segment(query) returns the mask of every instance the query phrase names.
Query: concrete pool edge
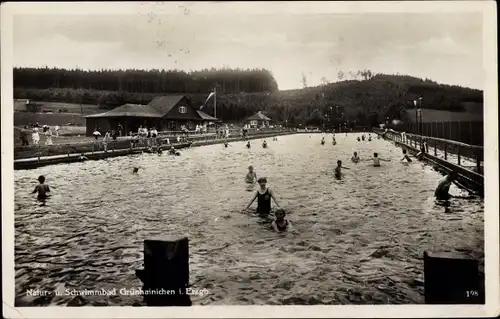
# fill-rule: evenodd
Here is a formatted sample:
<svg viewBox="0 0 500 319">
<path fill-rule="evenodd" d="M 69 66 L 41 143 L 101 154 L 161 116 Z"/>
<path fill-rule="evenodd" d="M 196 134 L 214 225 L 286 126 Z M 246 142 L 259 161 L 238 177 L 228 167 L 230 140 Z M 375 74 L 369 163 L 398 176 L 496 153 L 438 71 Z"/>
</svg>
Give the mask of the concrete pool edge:
<svg viewBox="0 0 500 319">
<path fill-rule="evenodd" d="M 14 159 L 14 170 L 23 170 L 32 169 L 45 166 L 69 163 L 79 162 L 81 153 L 69 153 L 65 155 L 58 155 L 37 159 L 39 158 L 32 158 Z M 173 146 L 179 149 L 220 144 L 226 142 L 237 142 L 247 140 L 252 140 L 276 136 L 291 135 L 300 133 L 301 132 L 289 131 L 285 131 L 283 132 L 268 132 L 260 134 L 250 135 L 245 139 L 242 137 L 230 137 L 226 139 L 220 139 L 199 141 L 187 142 L 172 144 L 166 144 L 160 145 L 162 149 Z M 127 148 L 111 150 L 107 152 L 101 151 L 90 153 L 83 153 L 90 160 L 99 160 L 109 158 L 141 153 L 147 151 L 148 147 L 139 147 L 135 148 Z"/>
</svg>

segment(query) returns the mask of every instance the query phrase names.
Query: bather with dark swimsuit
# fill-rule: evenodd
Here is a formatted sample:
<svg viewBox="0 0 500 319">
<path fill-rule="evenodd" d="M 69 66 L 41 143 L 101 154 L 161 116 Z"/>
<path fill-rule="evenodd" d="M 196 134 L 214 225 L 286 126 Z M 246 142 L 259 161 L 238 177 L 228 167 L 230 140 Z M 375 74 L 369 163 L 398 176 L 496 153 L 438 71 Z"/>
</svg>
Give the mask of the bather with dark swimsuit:
<svg viewBox="0 0 500 319">
<path fill-rule="evenodd" d="M 262 217 L 266 217 L 270 214 L 271 210 L 271 196 L 269 193 L 269 188 L 267 188 L 265 192 L 262 195 L 258 190 L 257 193 L 258 206 L 257 209 L 257 214 Z"/>
</svg>

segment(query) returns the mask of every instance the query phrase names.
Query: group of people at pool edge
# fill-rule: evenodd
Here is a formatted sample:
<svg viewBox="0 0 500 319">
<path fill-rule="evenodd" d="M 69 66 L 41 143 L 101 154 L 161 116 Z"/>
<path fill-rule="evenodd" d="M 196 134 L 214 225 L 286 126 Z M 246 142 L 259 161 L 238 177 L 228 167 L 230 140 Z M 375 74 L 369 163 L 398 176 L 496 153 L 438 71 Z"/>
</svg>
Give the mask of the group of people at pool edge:
<svg viewBox="0 0 500 319">
<path fill-rule="evenodd" d="M 258 178 L 253 166 L 249 166 L 247 174 L 244 181 L 249 184 L 253 184 L 257 183 L 260 187 L 254 194 L 250 202 L 245 209 L 246 212 L 257 198 L 257 208 L 256 212 L 258 216 L 268 218 L 272 211 L 271 200 L 275 202 L 277 209 L 275 212 L 276 219 L 271 223 L 272 228 L 277 232 L 292 231 L 292 223 L 286 219 L 286 212 L 279 205 L 272 189 L 267 186 L 267 177 L 262 177 Z M 439 183 L 434 194 L 437 200 L 448 200 L 452 197 L 449 193 L 450 185 L 455 182 L 457 175 L 453 170 L 444 178 Z M 46 199 L 50 196 L 50 188 L 45 182 L 45 177 L 41 175 L 38 179 L 39 183 L 35 188 L 33 193 L 38 193 L 37 199 L 44 204 Z M 380 161 L 390 161 L 390 159 L 379 158 L 378 153 L 374 153 L 372 158 L 363 160 L 359 156 L 356 151 L 351 158 L 351 162 L 355 164 L 365 161 L 373 161 L 373 167 L 380 167 Z M 337 165 L 334 169 L 334 175 L 336 179 L 342 179 L 342 169 L 350 169 L 343 166 L 342 160 L 338 160 Z M 404 148 L 403 151 L 403 157 L 400 161 L 413 162 Z M 176 155 L 181 155 L 173 146 L 169 151 L 169 154 Z M 335 133 L 332 140 L 332 144 L 336 146 Z M 263 148 L 267 148 L 267 143 L 264 139 L 262 146 Z M 137 173 L 140 168 L 134 167 L 133 173 Z M 247 141 L 246 147 L 250 149 L 250 141 Z M 361 139 L 358 136 L 358 140 L 365 140 L 364 133 Z M 322 137 L 321 144 L 324 145 L 324 137 Z M 228 147 L 229 145 L 226 141 L 223 146 Z M 371 135 L 368 135 L 368 141 L 371 141 Z M 272 140 L 277 141 L 276 136 Z M 157 152 L 161 155 L 161 149 Z M 420 153 L 416 155 L 418 159 Z"/>
</svg>

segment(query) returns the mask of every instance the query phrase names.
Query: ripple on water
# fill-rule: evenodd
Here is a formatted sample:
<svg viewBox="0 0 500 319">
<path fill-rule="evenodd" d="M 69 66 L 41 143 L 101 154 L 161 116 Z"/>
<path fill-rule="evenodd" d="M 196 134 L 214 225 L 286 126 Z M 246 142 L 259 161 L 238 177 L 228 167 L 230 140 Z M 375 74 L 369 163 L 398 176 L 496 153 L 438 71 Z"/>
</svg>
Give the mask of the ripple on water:
<svg viewBox="0 0 500 319">
<path fill-rule="evenodd" d="M 456 200 L 447 208 L 436 205 L 432 197 L 434 188 L 441 176 L 431 168 L 416 161 L 409 165 L 399 164 L 400 152 L 387 141 L 357 142 L 355 134 L 337 137 L 337 145 L 319 146 L 320 135 L 298 135 L 282 137 L 265 149 L 255 147 L 248 151 L 242 143 L 233 143 L 229 150 L 215 145 L 184 150 L 181 158 L 147 154 L 47 167 L 26 171 L 15 171 L 15 233 L 16 297 L 21 298 L 29 288 L 54 289 L 63 283 L 65 288 L 84 289 L 103 289 L 140 287 L 141 283 L 135 276 L 135 269 L 142 268 L 142 244 L 144 239 L 162 234 L 189 235 L 191 279 L 194 288 L 209 288 L 211 295 L 192 297 L 195 304 L 353 304 L 423 303 L 422 256 L 424 250 L 458 250 L 477 258 L 483 258 L 483 202 L 479 200 Z M 249 164 L 254 166 L 258 176 L 266 176 L 297 230 L 297 234 L 275 234 L 257 218 L 240 213 L 252 195 L 242 180 Z M 119 295 L 107 298 L 101 296 L 42 298 L 29 301 L 35 305 L 142 305 L 141 298 Z M 42 173 L 55 193 L 45 206 L 40 207 L 29 193 Z M 354 150 L 367 159 L 375 150 L 381 157 L 393 159 L 379 168 L 370 167 L 367 163 L 352 164 L 348 160 Z M 331 173 L 338 158 L 348 167 L 342 181 L 334 180 Z M 138 174 L 132 174 L 131 169 L 136 166 L 142 167 Z M 460 190 L 452 188 L 452 193 L 461 194 Z"/>
</svg>

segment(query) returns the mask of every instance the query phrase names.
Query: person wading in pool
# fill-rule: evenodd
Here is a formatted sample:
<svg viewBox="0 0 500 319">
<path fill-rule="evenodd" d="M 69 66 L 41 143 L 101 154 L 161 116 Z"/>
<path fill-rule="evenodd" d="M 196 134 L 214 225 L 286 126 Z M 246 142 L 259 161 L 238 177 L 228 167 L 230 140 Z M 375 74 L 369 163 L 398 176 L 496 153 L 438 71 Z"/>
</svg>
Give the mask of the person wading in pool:
<svg viewBox="0 0 500 319">
<path fill-rule="evenodd" d="M 247 141 L 246 146 L 249 150 L 251 147 L 250 141 Z"/>
<path fill-rule="evenodd" d="M 267 179 L 262 177 L 257 180 L 260 187 L 256 192 L 250 202 L 245 209 L 246 211 L 250 207 L 256 198 L 258 200 L 258 204 L 256 213 L 261 217 L 268 217 L 271 211 L 271 199 L 273 199 L 275 203 L 278 208 L 280 207 L 277 201 L 273 191 L 268 187 L 266 187 Z"/>
<path fill-rule="evenodd" d="M 282 232 L 293 231 L 292 225 L 290 221 L 285 218 L 286 213 L 283 209 L 279 209 L 275 211 L 276 218 L 277 219 L 272 222 L 272 227 L 274 231 L 278 232 Z"/>
<path fill-rule="evenodd" d="M 378 154 L 379 153 L 374 153 L 372 159 L 363 160 L 366 161 L 373 161 L 373 166 L 376 167 L 380 167 L 380 161 L 383 161 L 388 162 L 392 160 L 388 159 L 384 159 L 379 157 Z"/>
<path fill-rule="evenodd" d="M 359 157 L 357 152 L 354 152 L 352 158 L 351 156 L 351 161 L 355 163 L 358 163 L 360 161 L 360 157 Z"/>
<path fill-rule="evenodd" d="M 412 162 L 411 158 L 408 156 L 407 151 L 406 149 L 403 149 L 403 158 L 400 160 L 402 161 L 406 160 L 408 162 Z"/>
<path fill-rule="evenodd" d="M 452 183 L 455 181 L 456 177 L 456 173 L 452 170 L 445 178 L 440 181 L 435 191 L 435 196 L 437 200 L 448 200 L 453 196 L 449 194 L 449 189 Z"/>
<path fill-rule="evenodd" d="M 321 145 L 324 145 L 325 143 L 325 138 L 323 137 L 322 136 Z"/>
<path fill-rule="evenodd" d="M 39 184 L 37 185 L 32 193 L 38 193 L 37 200 L 43 203 L 45 203 L 45 200 L 51 196 L 47 193 L 50 193 L 50 189 L 48 185 L 46 184 L 45 183 L 45 177 L 42 175 L 38 177 Z"/>
</svg>

